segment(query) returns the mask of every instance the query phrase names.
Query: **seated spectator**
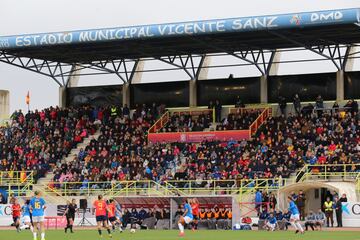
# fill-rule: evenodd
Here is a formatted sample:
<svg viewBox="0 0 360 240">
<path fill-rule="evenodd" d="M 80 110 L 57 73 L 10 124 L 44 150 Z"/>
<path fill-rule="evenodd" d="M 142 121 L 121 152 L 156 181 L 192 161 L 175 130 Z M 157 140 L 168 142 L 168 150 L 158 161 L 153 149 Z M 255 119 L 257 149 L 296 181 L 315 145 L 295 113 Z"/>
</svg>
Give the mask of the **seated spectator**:
<svg viewBox="0 0 360 240">
<path fill-rule="evenodd" d="M 149 216 L 146 210 L 142 207 L 141 208 L 139 212 L 138 211 L 138 216 L 140 221 L 140 225 L 141 224 L 143 220 L 149 217 Z"/>
<path fill-rule="evenodd" d="M 311 210 L 307 216 L 306 215 L 305 224 L 305 230 L 308 231 L 308 230 L 309 225 L 313 231 L 316 230 L 316 216 Z"/>
<path fill-rule="evenodd" d="M 211 121 L 212 121 L 210 113 L 206 113 L 198 115 L 184 114 L 177 115 L 179 114 L 173 114 L 171 117 L 169 122 L 165 125 L 161 131 L 166 132 L 189 132 L 202 131 L 207 128 L 209 128 Z"/>
<path fill-rule="evenodd" d="M 216 225 L 215 212 L 214 208 L 210 209 L 210 208 L 206 210 L 206 214 L 207 222 L 208 229 L 216 229 Z"/>
<path fill-rule="evenodd" d="M 319 209 L 317 214 L 315 214 L 315 226 L 318 226 L 319 228 L 319 230 L 321 230 L 323 225 L 325 225 L 326 217 L 324 213 L 323 213 L 321 208 Z"/>
</svg>

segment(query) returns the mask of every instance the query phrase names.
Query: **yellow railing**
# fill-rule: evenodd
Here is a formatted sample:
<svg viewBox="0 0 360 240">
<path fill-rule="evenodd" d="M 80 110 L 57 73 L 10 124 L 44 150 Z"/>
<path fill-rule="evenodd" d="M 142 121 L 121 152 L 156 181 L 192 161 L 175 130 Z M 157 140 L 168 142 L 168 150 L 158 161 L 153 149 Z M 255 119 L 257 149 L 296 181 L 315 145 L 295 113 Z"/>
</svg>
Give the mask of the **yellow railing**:
<svg viewBox="0 0 360 240">
<path fill-rule="evenodd" d="M 322 164 L 317 164 L 313 165 L 306 165 L 298 172 L 297 177 L 299 181 L 316 180 L 321 180 L 326 181 L 331 178 L 344 180 L 353 181 L 357 180 L 359 175 L 360 169 L 360 164 L 330 164 L 326 165 Z"/>
<path fill-rule="evenodd" d="M 356 177 L 356 191 L 360 192 L 360 172 Z"/>
<path fill-rule="evenodd" d="M 22 184 L 33 183 L 33 172 L 31 171 L 0 171 L 0 185 L 17 184 L 21 185 Z"/>
<path fill-rule="evenodd" d="M 55 183 L 51 182 L 45 183 L 44 189 L 49 193 L 50 192 L 60 196 L 83 195 L 89 196 L 99 194 L 110 196 L 120 196 L 143 195 L 149 196 L 152 195 L 162 195 L 162 196 L 177 195 L 232 195 L 247 191 L 251 189 L 263 188 L 270 189 L 277 189 L 287 183 L 290 180 L 278 179 L 254 179 L 250 180 L 244 179 L 242 180 L 173 180 L 162 182 L 156 182 L 151 180 L 135 181 L 101 182 L 71 182 Z"/>
<path fill-rule="evenodd" d="M 358 171 L 360 168 L 360 164 L 337 164 L 335 165 L 306 165 L 298 171 L 296 175 L 290 178 L 252 179 L 222 180 L 171 180 L 162 182 L 158 182 L 150 180 L 134 181 L 91 182 L 65 182 L 61 183 L 47 182 L 44 187 L 46 193 L 61 196 L 65 196 L 79 195 L 90 196 L 100 194 L 108 196 L 132 196 L 136 195 L 149 196 L 170 196 L 179 195 L 183 196 L 192 195 L 239 195 L 240 199 L 243 195 L 255 193 L 257 189 L 270 192 L 278 190 L 283 187 L 296 183 L 312 180 L 319 180 L 327 181 L 331 178 L 357 182 L 358 189 L 360 189 L 360 174 Z M 334 169 L 337 171 L 330 171 Z"/>
<path fill-rule="evenodd" d="M 10 117 L 7 115 L 0 115 L 0 127 L 6 126 L 8 122 L 9 123 L 11 121 Z"/>
<path fill-rule="evenodd" d="M 9 194 L 13 193 L 17 196 L 24 195 L 28 195 L 32 192 L 34 180 L 33 178 L 34 176 L 32 171 L 0 171 L 0 186 L 7 189 L 7 190 Z"/>
</svg>

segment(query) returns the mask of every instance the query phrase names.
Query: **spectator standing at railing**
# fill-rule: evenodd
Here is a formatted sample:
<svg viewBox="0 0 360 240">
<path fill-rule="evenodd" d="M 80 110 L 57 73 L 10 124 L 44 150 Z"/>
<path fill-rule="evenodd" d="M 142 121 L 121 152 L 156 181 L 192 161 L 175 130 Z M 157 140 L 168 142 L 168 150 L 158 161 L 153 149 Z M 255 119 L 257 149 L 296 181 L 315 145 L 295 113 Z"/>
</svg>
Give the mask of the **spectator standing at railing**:
<svg viewBox="0 0 360 240">
<path fill-rule="evenodd" d="M 280 114 L 285 116 L 286 114 L 286 109 L 287 103 L 285 97 L 281 96 L 279 96 L 278 101 L 279 107 L 281 112 L 282 113 Z"/>
<path fill-rule="evenodd" d="M 299 94 L 295 94 L 294 98 L 293 99 L 293 103 L 294 109 L 297 115 L 300 115 L 301 111 L 301 101 L 298 95 Z"/>
<path fill-rule="evenodd" d="M 127 105 L 128 104 L 124 104 L 123 111 L 123 116 L 127 118 L 130 116 L 130 110 Z"/>
<path fill-rule="evenodd" d="M 323 99 L 321 96 L 322 95 L 318 95 L 317 99 L 316 97 L 316 102 L 315 104 L 318 116 L 319 117 L 323 116 L 322 115 L 324 106 Z"/>
<path fill-rule="evenodd" d="M 215 106 L 213 102 L 214 101 L 209 101 L 208 107 L 209 111 L 210 109 L 214 109 L 214 105 Z"/>
<path fill-rule="evenodd" d="M 221 119 L 222 106 L 219 100 L 216 100 L 215 105 L 215 116 L 216 122 L 221 122 L 222 118 Z"/>
<path fill-rule="evenodd" d="M 335 101 L 332 107 L 332 113 L 335 114 L 333 113 L 338 113 L 339 111 L 339 106 L 337 102 L 338 101 Z"/>
<path fill-rule="evenodd" d="M 239 95 L 238 95 L 236 99 L 235 108 L 245 108 L 245 105 L 242 101 Z"/>
<path fill-rule="evenodd" d="M 351 101 L 351 108 L 352 112 L 354 115 L 358 113 L 358 105 L 357 100 L 356 102 L 353 98 Z"/>
</svg>

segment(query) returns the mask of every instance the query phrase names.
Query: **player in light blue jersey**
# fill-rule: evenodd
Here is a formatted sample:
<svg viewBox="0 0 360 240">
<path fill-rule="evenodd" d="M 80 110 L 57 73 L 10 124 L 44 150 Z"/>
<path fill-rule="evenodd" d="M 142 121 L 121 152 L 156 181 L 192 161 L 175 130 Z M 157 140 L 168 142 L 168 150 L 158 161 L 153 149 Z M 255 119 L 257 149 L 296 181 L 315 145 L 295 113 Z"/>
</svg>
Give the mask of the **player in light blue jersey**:
<svg viewBox="0 0 360 240">
<path fill-rule="evenodd" d="M 275 215 L 272 211 L 269 216 L 266 220 L 265 229 L 266 227 L 268 231 L 275 231 L 277 223 L 277 220 Z"/>
<path fill-rule="evenodd" d="M 45 236 L 44 219 L 44 211 L 46 208 L 45 201 L 41 196 L 40 192 L 39 191 L 35 191 L 35 195 L 30 201 L 30 209 L 32 213 L 32 217 L 34 226 L 34 233 L 33 231 L 34 240 L 37 240 L 37 232 L 39 228 L 41 232 L 41 240 L 45 240 Z M 39 225 L 40 227 L 37 226 Z"/>
<path fill-rule="evenodd" d="M 190 224 L 193 220 L 192 208 L 190 204 L 191 204 L 190 200 L 186 200 L 185 204 L 184 205 L 184 212 L 183 216 L 181 216 L 178 222 L 178 225 L 180 232 L 179 236 L 182 237 L 184 236 L 184 227 L 186 224 Z"/>
<path fill-rule="evenodd" d="M 290 221 L 290 223 L 295 229 L 296 230 L 295 233 L 296 234 L 300 232 L 302 235 L 304 232 L 304 231 L 300 223 L 300 216 L 298 208 L 293 199 L 291 196 L 288 196 L 289 209 L 288 207 L 289 212 L 291 212 Z"/>
<path fill-rule="evenodd" d="M 33 227 L 31 223 L 30 203 L 30 200 L 26 200 L 24 205 L 23 205 L 21 209 L 22 215 L 22 221 L 20 221 L 24 224 L 19 228 L 22 230 L 29 228 L 30 228 L 31 232 L 33 232 Z"/>
<path fill-rule="evenodd" d="M 116 212 L 115 210 L 115 215 L 119 221 L 119 230 L 122 234 L 123 231 L 122 226 L 122 212 L 121 205 L 116 201 L 115 200 Z"/>
</svg>

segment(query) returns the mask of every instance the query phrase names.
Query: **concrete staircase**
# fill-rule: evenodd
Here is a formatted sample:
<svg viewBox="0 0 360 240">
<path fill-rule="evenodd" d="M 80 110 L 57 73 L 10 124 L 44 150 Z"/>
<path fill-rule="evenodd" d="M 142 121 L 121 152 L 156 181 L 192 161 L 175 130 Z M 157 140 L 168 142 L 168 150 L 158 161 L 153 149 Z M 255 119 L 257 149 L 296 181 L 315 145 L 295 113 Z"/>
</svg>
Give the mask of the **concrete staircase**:
<svg viewBox="0 0 360 240">
<path fill-rule="evenodd" d="M 43 193 L 46 202 L 51 203 L 57 203 L 61 200 L 63 202 L 71 199 L 68 197 L 60 196 L 55 193 L 50 192 L 48 188 L 47 184 L 53 180 L 54 174 L 53 172 L 48 172 L 45 177 L 38 180 L 37 184 L 33 184 L 33 190 L 35 191 L 39 191 Z M 71 150 L 67 157 L 64 157 L 61 161 L 61 163 L 68 163 L 74 160 L 74 157 L 77 156 L 80 151 L 80 149 L 85 149 L 85 147 L 89 144 L 92 139 L 97 139 L 100 135 L 100 130 L 97 130 L 94 134 L 84 139 L 82 143 L 78 144 L 77 147 Z"/>
<path fill-rule="evenodd" d="M 85 138 L 83 142 L 77 145 L 77 148 L 72 149 L 68 155 L 68 156 L 62 159 L 62 163 L 68 163 L 72 161 L 73 161 L 74 157 L 75 157 L 79 154 L 80 150 L 81 149 L 85 149 L 88 144 L 89 146 L 90 141 L 94 139 L 98 139 L 98 138 L 100 135 L 100 130 L 98 130 L 93 134 L 95 135 L 92 135 L 87 138 Z"/>
</svg>

